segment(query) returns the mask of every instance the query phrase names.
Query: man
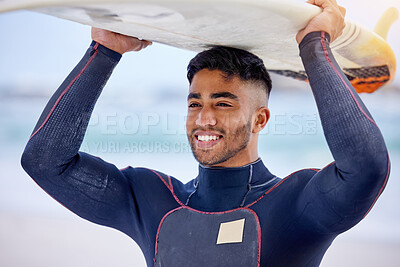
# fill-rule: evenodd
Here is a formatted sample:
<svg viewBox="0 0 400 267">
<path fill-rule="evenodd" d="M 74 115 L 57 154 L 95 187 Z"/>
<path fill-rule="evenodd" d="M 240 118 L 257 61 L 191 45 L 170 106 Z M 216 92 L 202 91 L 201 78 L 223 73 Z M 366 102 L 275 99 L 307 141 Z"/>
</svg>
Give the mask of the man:
<svg viewBox="0 0 400 267">
<path fill-rule="evenodd" d="M 81 61 L 51 98 L 39 120 L 23 154 L 22 163 L 25 169 L 41 187 L 62 204 L 80 216 L 93 222 L 115 228 L 127 234 L 137 242 L 144 254 L 148 265 L 163 266 L 318 266 L 325 252 L 336 236 L 352 227 L 367 214 L 386 185 L 390 164 L 385 144 L 378 128 L 364 105 L 336 63 L 329 48 L 329 42 L 342 33 L 344 9 L 338 6 L 335 0 L 313 0 L 308 2 L 322 7 L 324 11 L 312 20 L 297 36 L 301 55 L 316 101 L 327 141 L 335 161 L 321 170 L 311 169 L 301 170 L 281 179 L 270 173 L 258 157 L 257 148 L 258 133 L 265 127 L 269 117 L 267 105 L 271 82 L 260 59 L 245 51 L 231 48 L 217 47 L 199 54 L 190 63 L 188 69 L 189 88 L 188 101 L 187 135 L 194 155 L 200 164 L 198 177 L 186 184 L 157 171 L 141 168 L 129 168 L 122 170 L 93 156 L 78 151 L 84 135 L 92 109 L 103 87 L 122 54 L 128 51 L 138 51 L 148 46 L 149 42 L 97 29 L 92 30 L 93 43 Z"/>
</svg>

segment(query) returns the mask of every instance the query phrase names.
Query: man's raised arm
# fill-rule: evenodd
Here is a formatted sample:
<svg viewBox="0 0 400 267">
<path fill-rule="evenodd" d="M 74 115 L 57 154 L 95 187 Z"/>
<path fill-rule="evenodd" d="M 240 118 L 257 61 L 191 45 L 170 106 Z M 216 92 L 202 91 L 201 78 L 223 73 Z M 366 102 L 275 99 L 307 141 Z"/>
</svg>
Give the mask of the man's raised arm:
<svg viewBox="0 0 400 267">
<path fill-rule="evenodd" d="M 122 172 L 117 169 L 114 165 L 107 163 L 100 159 L 87 154 L 78 152 L 86 130 L 95 103 L 108 79 L 121 57 L 122 53 L 129 51 L 138 51 L 150 44 L 149 42 L 99 29 L 92 29 L 93 42 L 81 60 L 57 90 L 48 103 L 38 121 L 26 147 L 21 160 L 23 168 L 44 190 L 62 204 L 85 219 L 101 224 L 114 227 L 131 235 L 130 229 L 121 222 L 134 215 L 130 187 Z"/>
<path fill-rule="evenodd" d="M 302 207 L 307 207 L 302 211 L 303 215 L 308 217 L 308 222 L 313 222 L 317 224 L 315 230 L 325 234 L 337 234 L 350 228 L 364 217 L 369 211 L 385 187 L 389 175 L 390 163 L 388 153 L 381 132 L 365 106 L 336 62 L 329 47 L 331 32 L 334 38 L 340 34 L 344 26 L 343 19 L 344 9 L 337 6 L 336 1 L 315 0 L 311 2 L 318 5 L 324 9 L 322 13 L 303 30 L 298 34 L 297 39 L 300 44 L 300 54 L 308 76 L 317 105 L 326 139 L 335 161 L 315 174 L 305 191 L 300 202 Z"/>
</svg>

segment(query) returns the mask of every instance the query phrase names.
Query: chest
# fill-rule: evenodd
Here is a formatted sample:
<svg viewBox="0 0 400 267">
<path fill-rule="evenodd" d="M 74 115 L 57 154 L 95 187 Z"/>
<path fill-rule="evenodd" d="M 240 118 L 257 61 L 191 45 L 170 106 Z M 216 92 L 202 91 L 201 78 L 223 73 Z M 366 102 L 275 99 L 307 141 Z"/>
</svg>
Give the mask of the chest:
<svg viewBox="0 0 400 267">
<path fill-rule="evenodd" d="M 185 207 L 180 207 L 166 214 L 162 220 L 158 229 L 156 245 L 155 266 L 259 266 L 260 257 L 261 231 L 257 215 L 250 209 L 242 208 L 226 212 L 208 213 L 196 211 Z"/>
</svg>

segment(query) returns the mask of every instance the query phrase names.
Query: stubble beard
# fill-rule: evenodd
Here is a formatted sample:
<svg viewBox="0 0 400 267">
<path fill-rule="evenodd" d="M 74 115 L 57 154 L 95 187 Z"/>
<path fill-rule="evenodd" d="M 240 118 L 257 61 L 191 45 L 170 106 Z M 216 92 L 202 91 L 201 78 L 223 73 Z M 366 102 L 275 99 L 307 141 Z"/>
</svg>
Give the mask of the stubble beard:
<svg viewBox="0 0 400 267">
<path fill-rule="evenodd" d="M 219 151 L 215 152 L 213 150 L 207 151 L 198 151 L 202 149 L 196 149 L 196 138 L 192 133 L 189 139 L 192 152 L 195 158 L 199 163 L 203 165 L 210 166 L 216 165 L 226 161 L 230 159 L 236 155 L 241 151 L 247 147 L 250 139 L 251 127 L 251 122 L 249 119 L 248 123 L 236 128 L 235 133 L 222 137 L 226 140 L 223 140 L 224 144 L 223 148 Z M 213 155 L 211 158 L 209 155 L 208 154 L 212 153 Z M 207 130 L 212 130 L 211 128 Z"/>
</svg>

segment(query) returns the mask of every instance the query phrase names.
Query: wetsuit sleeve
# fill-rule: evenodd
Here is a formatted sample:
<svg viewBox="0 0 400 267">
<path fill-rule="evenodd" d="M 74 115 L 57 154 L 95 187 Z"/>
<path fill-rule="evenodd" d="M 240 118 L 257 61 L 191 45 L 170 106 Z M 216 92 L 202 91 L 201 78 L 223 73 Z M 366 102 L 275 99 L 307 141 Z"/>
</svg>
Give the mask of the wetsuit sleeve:
<svg viewBox="0 0 400 267">
<path fill-rule="evenodd" d="M 371 115 L 335 60 L 329 47 L 329 35 L 323 32 L 313 32 L 306 36 L 300 45 L 300 53 L 317 105 L 325 137 L 331 152 L 335 161 L 315 174 L 306 187 L 299 203 L 302 214 L 307 218 L 306 222 L 314 225 L 316 229 L 324 233 L 338 233 L 346 230 L 353 226 L 367 214 L 385 187 L 389 174 L 390 162 L 387 150 L 381 133 Z"/>
<path fill-rule="evenodd" d="M 21 162 L 23 167 L 36 183 L 60 203 L 81 217 L 96 223 L 116 228 L 130 235 L 132 234 L 131 226 L 128 227 L 127 220 L 133 222 L 135 214 L 130 185 L 124 174 L 113 165 L 85 153 L 78 152 L 84 136 L 94 105 L 110 75 L 122 55 L 93 42 L 82 59 L 54 94 L 45 108 L 24 151 Z"/>
</svg>

